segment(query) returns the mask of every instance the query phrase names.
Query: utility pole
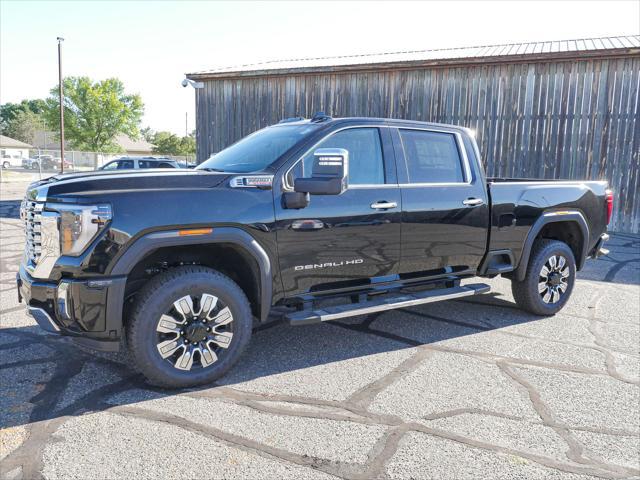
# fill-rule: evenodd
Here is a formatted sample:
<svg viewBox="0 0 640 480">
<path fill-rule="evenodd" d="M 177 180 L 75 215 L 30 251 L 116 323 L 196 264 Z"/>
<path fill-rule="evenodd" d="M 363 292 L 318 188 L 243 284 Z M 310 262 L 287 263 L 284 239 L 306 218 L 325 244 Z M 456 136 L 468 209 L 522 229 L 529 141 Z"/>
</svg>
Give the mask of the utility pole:
<svg viewBox="0 0 640 480">
<path fill-rule="evenodd" d="M 64 96 L 63 89 L 62 64 L 61 53 L 61 45 L 64 40 L 65 39 L 61 37 L 57 37 L 58 45 L 58 56 L 59 78 L 59 91 L 60 113 L 60 151 L 61 159 L 60 172 L 64 174 L 64 160 L 65 156 L 64 149 L 64 109 L 63 100 Z"/>
<path fill-rule="evenodd" d="M 188 137 L 188 112 L 185 112 L 185 137 Z"/>
</svg>

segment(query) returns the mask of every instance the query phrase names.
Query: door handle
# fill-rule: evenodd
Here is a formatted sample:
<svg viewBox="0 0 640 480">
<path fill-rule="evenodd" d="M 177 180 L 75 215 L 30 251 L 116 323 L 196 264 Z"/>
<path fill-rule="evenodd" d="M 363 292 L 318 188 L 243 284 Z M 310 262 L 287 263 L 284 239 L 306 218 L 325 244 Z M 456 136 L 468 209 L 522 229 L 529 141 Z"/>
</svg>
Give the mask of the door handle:
<svg viewBox="0 0 640 480">
<path fill-rule="evenodd" d="M 463 200 L 463 204 L 467 206 L 478 206 L 483 204 L 484 200 L 480 198 L 470 198 Z"/>
<path fill-rule="evenodd" d="M 295 230 L 306 230 L 306 231 L 323 229 L 325 225 L 321 220 L 315 219 L 303 219 L 301 220 L 297 220 L 291 223 L 291 228 Z"/>
<path fill-rule="evenodd" d="M 373 203 L 369 206 L 373 209 L 379 210 L 396 208 L 397 207 L 397 203 L 395 202 L 391 202 L 382 201 L 374 203 Z"/>
</svg>

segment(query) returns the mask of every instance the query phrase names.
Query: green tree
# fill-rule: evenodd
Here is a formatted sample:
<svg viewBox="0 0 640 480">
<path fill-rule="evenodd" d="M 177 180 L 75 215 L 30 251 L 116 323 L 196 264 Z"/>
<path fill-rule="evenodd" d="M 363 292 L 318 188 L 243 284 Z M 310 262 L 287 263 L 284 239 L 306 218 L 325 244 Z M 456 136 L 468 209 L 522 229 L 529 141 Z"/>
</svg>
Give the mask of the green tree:
<svg viewBox="0 0 640 480">
<path fill-rule="evenodd" d="M 43 130 L 44 123 L 44 119 L 42 115 L 29 110 L 25 111 L 19 111 L 11 121 L 5 130 L 3 130 L 7 136 L 30 144 L 34 143 L 36 131 Z"/>
<path fill-rule="evenodd" d="M 39 99 L 35 99 L 31 100 L 22 100 L 19 104 L 13 103 L 7 103 L 0 106 L 0 131 L 10 136 L 8 132 L 11 130 L 11 124 L 19 114 L 28 112 L 36 114 L 42 114 L 46 108 L 46 104 L 45 100 Z"/>
<path fill-rule="evenodd" d="M 140 128 L 140 133 L 144 139 L 148 142 L 153 143 L 153 140 L 156 132 L 149 127 L 145 127 L 141 129 Z"/>
<path fill-rule="evenodd" d="M 165 131 L 155 133 L 150 141 L 154 146 L 154 153 L 183 156 L 187 156 L 195 154 L 195 138 L 192 136 L 181 137 Z"/>
<path fill-rule="evenodd" d="M 87 77 L 68 77 L 63 80 L 64 90 L 64 111 L 65 137 L 74 149 L 102 152 L 117 152 L 121 150 L 115 141 L 117 134 L 125 134 L 133 139 L 139 136 L 139 126 L 144 108 L 141 98 L 138 94 L 126 94 L 122 81 L 114 78 L 93 82 Z M 58 87 L 51 89 L 51 96 L 47 99 L 46 118 L 55 131 L 59 131 L 59 112 Z"/>
</svg>

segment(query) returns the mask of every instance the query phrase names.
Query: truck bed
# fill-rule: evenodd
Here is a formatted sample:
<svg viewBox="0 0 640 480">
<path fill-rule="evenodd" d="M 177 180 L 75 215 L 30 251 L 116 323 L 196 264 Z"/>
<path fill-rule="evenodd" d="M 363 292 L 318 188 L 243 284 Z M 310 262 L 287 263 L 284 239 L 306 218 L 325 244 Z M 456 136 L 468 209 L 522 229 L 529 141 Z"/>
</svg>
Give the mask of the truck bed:
<svg viewBox="0 0 640 480">
<path fill-rule="evenodd" d="M 543 214 L 556 213 L 577 212 L 583 216 L 588 225 L 589 234 L 588 247 L 589 252 L 595 245 L 601 232 L 606 230 L 606 209 L 604 208 L 607 183 L 603 181 L 579 181 L 532 179 L 488 178 L 487 185 L 491 206 L 491 222 L 489 234 L 489 250 L 511 250 L 516 266 L 518 265 L 527 236 L 532 226 Z"/>
</svg>

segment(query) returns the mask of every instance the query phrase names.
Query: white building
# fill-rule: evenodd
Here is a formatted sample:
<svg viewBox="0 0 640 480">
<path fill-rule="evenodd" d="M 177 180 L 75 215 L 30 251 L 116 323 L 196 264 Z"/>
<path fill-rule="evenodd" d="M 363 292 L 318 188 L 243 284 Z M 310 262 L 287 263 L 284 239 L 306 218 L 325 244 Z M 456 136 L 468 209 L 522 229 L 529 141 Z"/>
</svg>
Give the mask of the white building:
<svg viewBox="0 0 640 480">
<path fill-rule="evenodd" d="M 3 168 L 16 167 L 20 167 L 22 164 L 22 158 L 28 158 L 29 154 L 29 149 L 33 148 L 32 146 L 26 143 L 0 134 L 0 151 L 1 165 Z"/>
</svg>

